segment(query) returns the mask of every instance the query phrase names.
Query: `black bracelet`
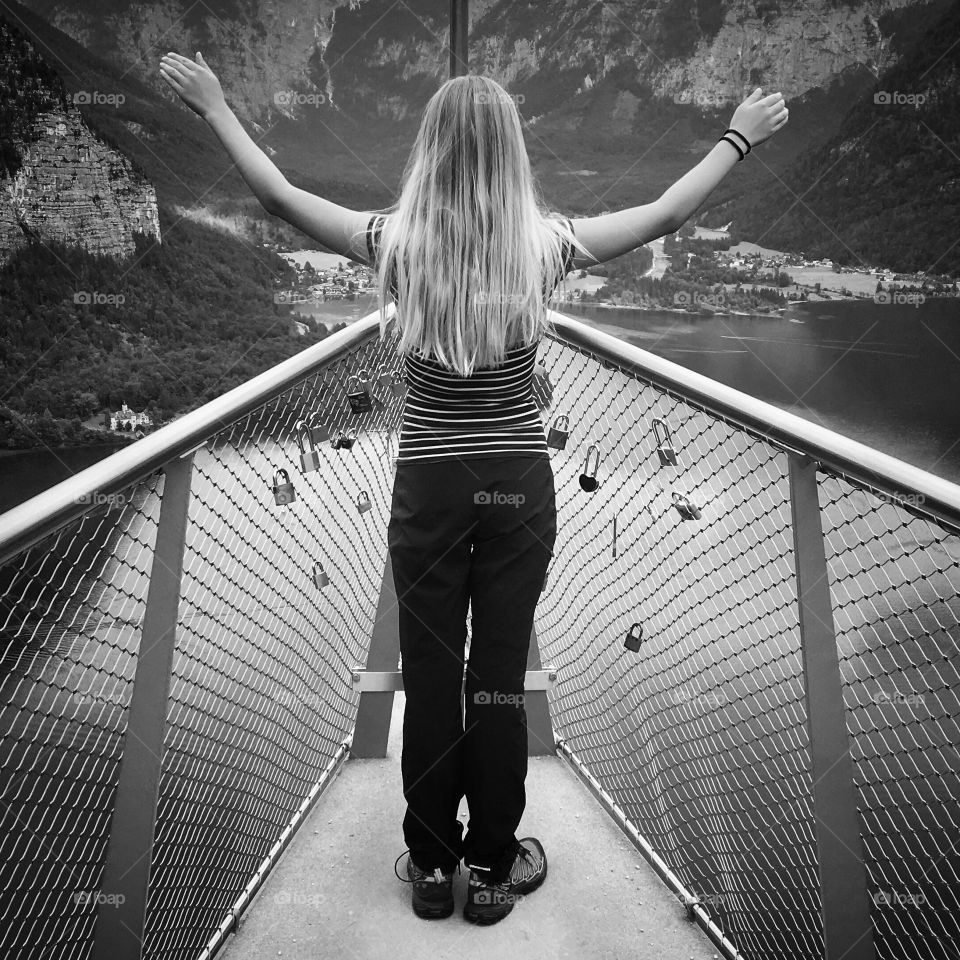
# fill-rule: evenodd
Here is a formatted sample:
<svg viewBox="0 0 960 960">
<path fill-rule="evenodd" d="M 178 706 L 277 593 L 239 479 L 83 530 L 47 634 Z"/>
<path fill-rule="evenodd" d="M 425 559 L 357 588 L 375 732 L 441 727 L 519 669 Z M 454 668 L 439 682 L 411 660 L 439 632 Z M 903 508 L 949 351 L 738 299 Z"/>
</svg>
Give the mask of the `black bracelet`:
<svg viewBox="0 0 960 960">
<path fill-rule="evenodd" d="M 744 152 L 736 142 L 726 135 L 723 135 L 720 139 L 720 141 L 724 141 L 732 145 L 739 155 L 738 162 L 742 161 L 745 156 Z"/>
<path fill-rule="evenodd" d="M 748 139 L 741 133 L 733 128 L 729 128 L 723 132 L 727 134 L 731 133 L 734 134 L 742 140 L 745 145 L 747 154 L 751 151 L 752 147 Z"/>
</svg>

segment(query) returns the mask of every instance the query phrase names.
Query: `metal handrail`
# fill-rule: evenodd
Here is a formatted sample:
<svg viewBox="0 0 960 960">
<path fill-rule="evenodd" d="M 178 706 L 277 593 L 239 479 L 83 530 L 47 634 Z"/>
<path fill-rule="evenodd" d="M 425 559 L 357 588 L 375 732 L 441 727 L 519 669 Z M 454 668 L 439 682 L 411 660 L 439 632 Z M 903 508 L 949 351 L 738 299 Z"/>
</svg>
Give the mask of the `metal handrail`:
<svg viewBox="0 0 960 960">
<path fill-rule="evenodd" d="M 631 371 L 640 378 L 687 402 L 787 451 L 803 455 L 819 463 L 822 471 L 843 476 L 882 493 L 907 510 L 934 518 L 960 531 L 960 486 L 898 459 L 807 420 L 561 314 L 551 313 L 550 317 L 561 339 Z"/>
<path fill-rule="evenodd" d="M 109 496 L 152 474 L 171 461 L 203 446 L 212 436 L 285 391 L 318 369 L 349 353 L 355 346 L 368 338 L 379 326 L 380 311 L 376 311 L 198 408 L 0 515 L 0 565 L 74 519 L 90 510 L 98 495 Z M 393 305 L 387 309 L 387 317 L 392 316 Z"/>
<path fill-rule="evenodd" d="M 783 449 L 804 455 L 820 464 L 822 470 L 847 477 L 883 493 L 910 511 L 932 517 L 960 531 L 960 486 L 686 368 L 552 310 L 548 315 L 559 338 L 631 371 L 648 382 Z M 90 509 L 96 494 L 109 495 L 153 473 L 169 461 L 199 447 L 220 430 L 276 396 L 317 369 L 347 353 L 379 328 L 379 310 L 145 437 L 0 515 L 0 564 Z M 390 304 L 387 318 L 394 314 Z"/>
<path fill-rule="evenodd" d="M 552 342 L 545 343 L 546 358 L 584 353 L 592 360 L 587 376 L 593 379 L 607 367 L 732 426 L 788 454 L 781 474 L 790 507 L 797 614 L 811 761 L 812 797 L 827 955 L 856 960 L 873 956 L 871 942 L 861 935 L 869 926 L 866 874 L 862 857 L 851 867 L 847 853 L 859 849 L 860 837 L 828 569 L 818 471 L 832 472 L 887 495 L 908 510 L 960 528 L 960 487 L 932 475 L 555 312 L 550 312 Z M 144 928 L 148 871 L 144 861 L 134 883 L 127 862 L 153 844 L 166 707 L 184 589 L 184 554 L 194 452 L 222 436 L 242 419 L 280 399 L 327 366 L 359 350 L 379 353 L 378 363 L 389 359 L 393 347 L 376 341 L 381 315 L 377 310 L 351 326 L 0 516 L 0 564 L 95 509 L 96 496 L 117 492 L 162 470 L 165 475 L 135 680 L 130 704 L 120 785 L 135 783 L 137 790 L 118 788 L 103 884 L 107 890 L 131 889 L 131 926 L 111 914 L 111 925 L 98 922 L 96 956 L 114 956 L 112 935 Z M 151 802 L 148 810 L 139 800 L 145 782 L 135 761 L 138 752 L 149 757 Z M 713 922 L 682 889 L 691 914 L 710 932 Z M 630 432 L 651 413 L 639 405 L 621 426 Z M 615 816 L 634 841 L 639 835 L 623 807 Z M 279 847 L 275 846 L 250 883 L 258 885 Z M 241 898 L 230 912 L 221 934 L 230 929 L 245 901 Z M 571 745 L 561 751 L 586 771 L 593 760 L 580 761 Z M 727 940 L 713 939 L 729 955 Z M 368 659 L 367 670 L 385 670 Z M 387 565 L 382 583 L 393 582 Z"/>
</svg>

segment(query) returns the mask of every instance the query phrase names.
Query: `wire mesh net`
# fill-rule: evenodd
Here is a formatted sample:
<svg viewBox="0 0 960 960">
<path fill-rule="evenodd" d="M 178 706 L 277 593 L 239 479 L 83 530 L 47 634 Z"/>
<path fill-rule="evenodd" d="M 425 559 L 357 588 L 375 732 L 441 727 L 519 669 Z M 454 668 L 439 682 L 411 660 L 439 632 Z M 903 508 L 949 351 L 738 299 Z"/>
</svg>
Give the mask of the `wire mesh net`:
<svg viewBox="0 0 960 960">
<path fill-rule="evenodd" d="M 553 451 L 559 532 L 536 624 L 543 660 L 560 671 L 549 700 L 557 732 L 748 960 L 821 957 L 823 949 L 786 452 L 556 335 L 539 350 L 553 387 L 540 394 L 548 423 L 569 417 L 567 447 Z M 386 529 L 402 399 L 388 376 L 396 346 L 373 335 L 215 435 L 195 456 L 144 946 L 146 957 L 193 958 L 204 948 L 353 727 L 358 700 L 349 673 L 366 658 L 386 556 Z M 1 567 L 3 670 L 0 729 L 3 920 L 0 949 L 4 957 L 85 958 L 90 952 L 120 755 L 136 666 L 164 482 L 159 472 L 104 502 Z M 835 477 L 821 475 L 819 490 L 878 956 L 946 957 L 957 936 L 957 664 L 960 548 L 956 536 L 928 519 Z M 350 376 L 368 372 L 373 409 L 357 416 L 345 397 Z M 588 494 L 578 480 L 595 472 L 599 488 Z"/>
<path fill-rule="evenodd" d="M 221 923 L 352 728 L 358 699 L 351 685 L 351 667 L 365 660 L 384 569 L 389 498 L 402 394 L 388 380 L 396 345 L 373 336 L 213 437 L 195 454 L 180 604 L 143 951 L 145 957 L 196 958 Z M 120 755 L 138 654 L 164 480 L 160 473 L 140 482 L 0 568 L 3 603 L 3 674 L 0 811 L 4 912 L 0 948 L 3 957 L 83 958 L 90 955 Z M 368 376 L 372 410 L 355 415 L 346 396 L 350 375 Z M 286 470 L 296 499 L 279 504 L 273 490 L 278 470 Z M 307 421 L 304 448 L 317 456 L 317 469 L 303 472 L 296 425 Z M 342 435 L 356 439 L 350 448 L 331 444 Z"/>
<path fill-rule="evenodd" d="M 550 417 L 568 416 L 570 435 L 565 450 L 552 453 L 558 493 L 559 536 L 537 625 L 544 660 L 560 670 L 550 703 L 557 732 L 746 958 L 820 958 L 824 953 L 786 452 L 638 378 L 634 372 L 556 338 L 540 353 L 555 387 Z M 955 536 L 888 503 L 871 507 L 868 492 L 820 474 L 827 551 L 868 865 L 877 956 L 942 957 L 957 938 L 956 875 L 957 722 L 958 558 Z M 926 712 L 898 710 L 891 701 L 923 696 Z M 599 455 L 597 492 L 583 492 L 578 477 L 591 474 Z M 639 650 L 626 650 L 625 639 L 636 624 Z"/>
<path fill-rule="evenodd" d="M 960 806 L 960 709 L 957 696 L 960 689 L 960 537 L 881 494 L 861 489 L 840 478 L 825 477 L 820 492 L 848 726 L 869 876 L 869 887 L 879 957 L 955 957 L 960 934 Z M 901 497 L 908 505 L 912 496 L 904 492 Z"/>
<path fill-rule="evenodd" d="M 0 567 L 2 678 L 0 682 L 0 887 L 3 891 L 0 954 L 4 957 L 84 957 L 91 941 L 98 903 L 99 885 L 145 607 L 164 477 L 156 475 L 108 497 L 95 497 L 85 515 Z"/>
</svg>

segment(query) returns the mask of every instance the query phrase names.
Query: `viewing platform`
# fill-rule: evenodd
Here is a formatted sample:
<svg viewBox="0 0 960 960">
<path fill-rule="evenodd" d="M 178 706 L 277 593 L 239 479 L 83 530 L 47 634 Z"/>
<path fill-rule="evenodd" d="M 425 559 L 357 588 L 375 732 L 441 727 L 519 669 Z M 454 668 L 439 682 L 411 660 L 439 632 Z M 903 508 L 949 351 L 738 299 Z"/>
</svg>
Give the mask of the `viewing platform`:
<svg viewBox="0 0 960 960">
<path fill-rule="evenodd" d="M 528 803 L 518 836 L 538 835 L 548 855 L 548 876 L 543 886 L 517 905 L 508 917 L 493 927 L 475 927 L 461 917 L 469 871 L 454 876 L 455 913 L 444 920 L 424 921 L 412 914 L 410 886 L 397 880 L 392 869 L 403 848 L 399 827 L 404 813 L 400 769 L 403 694 L 396 701 L 386 759 L 349 760 L 317 802 L 298 834 L 248 909 L 240 928 L 223 952 L 223 960 L 258 960 L 270 956 L 299 960 L 341 955 L 359 960 L 419 960 L 424 956 L 498 959 L 516 956 L 519 948 L 536 958 L 693 958 L 707 960 L 719 954 L 702 930 L 688 919 L 687 910 L 612 821 L 569 765 L 555 756 L 531 757 L 526 784 Z M 404 877 L 406 854 L 396 867 Z M 467 810 L 464 802 L 460 815 L 466 825 Z"/>
<path fill-rule="evenodd" d="M 960 796 L 960 487 L 554 312 L 551 331 L 538 348 L 546 379 L 536 386 L 556 481 L 559 532 L 531 638 L 525 701 L 532 750 L 522 833 L 542 838 L 550 863 L 547 881 L 498 925 L 478 929 L 462 920 L 463 875 L 453 918 L 419 921 L 392 866 L 403 849 L 399 768 L 402 686 L 387 525 L 405 388 L 394 341 L 379 336 L 379 313 L 367 317 L 0 516 L 0 822 L 1 956 L 23 960 L 200 960 L 274 957 L 493 956 L 779 960 L 948 960 L 960 938 L 957 801 Z"/>
</svg>

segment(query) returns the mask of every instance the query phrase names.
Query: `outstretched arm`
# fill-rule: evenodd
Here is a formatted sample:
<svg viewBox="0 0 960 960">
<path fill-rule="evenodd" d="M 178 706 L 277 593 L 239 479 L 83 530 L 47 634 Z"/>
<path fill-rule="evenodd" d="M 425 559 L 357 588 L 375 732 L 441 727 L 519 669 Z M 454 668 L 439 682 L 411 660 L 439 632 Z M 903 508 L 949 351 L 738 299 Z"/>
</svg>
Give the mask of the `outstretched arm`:
<svg viewBox="0 0 960 960">
<path fill-rule="evenodd" d="M 187 105 L 210 125 L 246 182 L 267 213 L 280 217 L 334 251 L 352 259 L 367 262 L 365 231 L 370 214 L 354 211 L 294 187 L 246 132 L 226 102 L 218 79 L 198 52 L 194 61 L 173 52 L 161 58 L 160 74 Z"/>
<path fill-rule="evenodd" d="M 573 221 L 575 235 L 594 256 L 596 261 L 577 253 L 574 259 L 574 268 L 581 269 L 614 258 L 654 239 L 676 231 L 703 203 L 739 159 L 736 148 L 721 139 L 698 164 L 670 187 L 654 202 L 601 216 Z M 730 126 L 744 135 L 753 147 L 768 139 L 787 122 L 788 111 L 779 92 L 762 98 L 759 87 L 737 108 Z"/>
</svg>

